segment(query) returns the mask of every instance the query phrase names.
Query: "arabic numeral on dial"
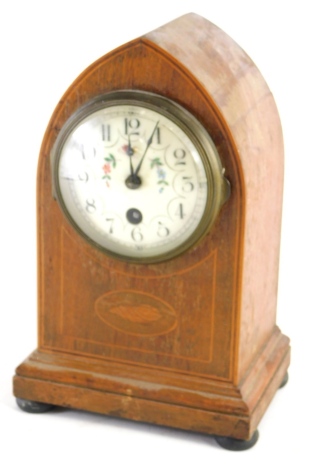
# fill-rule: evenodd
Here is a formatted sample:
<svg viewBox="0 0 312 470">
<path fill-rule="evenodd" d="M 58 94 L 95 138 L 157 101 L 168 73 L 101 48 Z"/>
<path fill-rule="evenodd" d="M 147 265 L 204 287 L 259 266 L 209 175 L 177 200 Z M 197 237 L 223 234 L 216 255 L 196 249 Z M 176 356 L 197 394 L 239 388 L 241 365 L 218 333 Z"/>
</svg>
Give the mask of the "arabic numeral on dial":
<svg viewBox="0 0 312 470">
<path fill-rule="evenodd" d="M 183 179 L 182 191 L 186 193 L 189 193 L 193 191 L 195 187 L 193 182 L 191 181 L 192 177 L 184 176 L 183 175 L 182 181 Z"/>
<path fill-rule="evenodd" d="M 175 215 L 181 219 L 181 220 L 184 219 L 185 215 L 184 208 L 182 203 L 179 203 L 178 206 L 177 211 L 176 209 Z"/>
<path fill-rule="evenodd" d="M 89 150 L 88 154 L 86 154 L 85 148 L 82 144 L 80 147 L 82 158 L 84 160 L 86 160 L 90 158 L 90 154 L 92 154 L 93 157 L 96 157 L 96 150 L 94 147 L 92 153 L 90 149 Z"/>
<path fill-rule="evenodd" d="M 144 237 L 143 236 L 142 232 L 140 227 L 135 227 L 131 232 L 131 238 L 137 243 L 142 242 Z"/>
<path fill-rule="evenodd" d="M 86 160 L 85 150 L 83 145 L 82 144 L 80 148 L 81 152 L 81 153 L 83 160 Z"/>
<path fill-rule="evenodd" d="M 78 180 L 84 182 L 88 182 L 89 178 L 88 174 L 87 172 L 83 172 L 84 173 L 80 173 L 78 176 Z"/>
<path fill-rule="evenodd" d="M 95 200 L 91 198 L 89 199 L 87 199 L 86 202 L 85 208 L 88 213 L 91 214 L 95 213 L 96 211 L 96 209 Z"/>
<path fill-rule="evenodd" d="M 108 124 L 102 124 L 101 128 L 102 132 L 102 140 L 105 141 L 110 141 L 111 139 L 111 126 Z"/>
<path fill-rule="evenodd" d="M 125 118 L 124 122 L 125 128 L 125 134 L 128 134 L 130 129 L 130 131 L 137 130 L 140 126 L 140 121 L 136 118 Z"/>
<path fill-rule="evenodd" d="M 155 132 L 153 136 L 153 143 L 160 144 L 161 144 L 161 138 L 160 129 L 161 128 L 157 127 Z"/>
<path fill-rule="evenodd" d="M 109 232 L 109 234 L 113 234 L 114 232 L 114 223 L 115 219 L 113 218 L 105 218 L 106 222 L 108 222 L 109 226 L 108 234 Z"/>
<path fill-rule="evenodd" d="M 176 160 L 175 163 L 175 165 L 186 165 L 185 159 L 186 155 L 186 151 L 183 149 L 179 148 L 174 151 L 173 154 Z"/>
<path fill-rule="evenodd" d="M 157 235 L 162 238 L 166 237 L 170 234 L 170 230 L 161 222 L 159 220 L 158 225 Z"/>
</svg>

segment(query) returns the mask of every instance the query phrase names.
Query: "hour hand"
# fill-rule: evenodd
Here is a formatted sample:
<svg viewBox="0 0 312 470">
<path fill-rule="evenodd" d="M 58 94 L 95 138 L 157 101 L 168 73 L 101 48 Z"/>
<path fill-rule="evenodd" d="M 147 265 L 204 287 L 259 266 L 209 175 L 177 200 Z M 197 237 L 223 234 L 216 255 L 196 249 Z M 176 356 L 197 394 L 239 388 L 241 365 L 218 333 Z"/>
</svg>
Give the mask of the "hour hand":
<svg viewBox="0 0 312 470">
<path fill-rule="evenodd" d="M 134 152 L 134 150 L 132 146 L 131 145 L 131 135 L 133 134 L 128 134 L 128 145 L 126 147 L 126 152 L 129 157 L 133 156 Z"/>
<path fill-rule="evenodd" d="M 132 161 L 132 157 L 134 154 L 134 150 L 132 146 L 131 145 L 131 134 L 128 134 L 128 145 L 126 147 L 126 153 L 129 157 L 130 165 L 130 174 L 133 175 L 134 173 L 133 165 Z"/>
<path fill-rule="evenodd" d="M 130 174 L 127 178 L 125 182 L 127 187 L 130 189 L 136 189 L 141 186 L 141 181 L 140 177 L 135 174 L 133 166 L 132 157 L 134 155 L 135 151 L 131 145 L 131 133 L 129 133 L 128 136 L 128 144 L 125 149 L 126 154 L 129 156 L 130 168 Z"/>
<path fill-rule="evenodd" d="M 158 127 L 159 121 L 157 121 L 157 122 L 148 140 L 147 139 L 145 150 L 135 171 L 134 171 L 131 158 L 130 156 L 130 169 L 131 173 L 129 177 L 125 180 L 126 186 L 130 189 L 135 189 L 139 188 L 142 184 L 142 181 L 139 175 L 139 172 L 146 155 L 149 148 L 152 143 L 154 135 Z"/>
</svg>

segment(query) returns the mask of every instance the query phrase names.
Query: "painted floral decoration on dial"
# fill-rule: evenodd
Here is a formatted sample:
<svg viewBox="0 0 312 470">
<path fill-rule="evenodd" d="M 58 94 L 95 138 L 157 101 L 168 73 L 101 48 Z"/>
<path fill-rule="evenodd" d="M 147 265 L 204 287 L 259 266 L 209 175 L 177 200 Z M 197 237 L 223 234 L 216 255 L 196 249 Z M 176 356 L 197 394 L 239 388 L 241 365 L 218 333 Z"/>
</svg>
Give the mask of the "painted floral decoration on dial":
<svg viewBox="0 0 312 470">
<path fill-rule="evenodd" d="M 159 189 L 159 193 L 163 192 L 165 186 L 169 184 L 166 180 L 166 171 L 162 168 L 164 164 L 159 157 L 155 157 L 150 160 L 150 168 L 156 168 L 158 177 L 158 183 L 161 187 Z M 111 176 L 112 168 L 115 168 L 117 164 L 116 158 L 113 154 L 109 153 L 109 155 L 103 158 L 105 162 L 102 168 L 104 173 L 102 177 L 105 181 L 108 188 L 110 187 L 109 180 L 111 180 Z M 121 150 L 128 156 L 132 156 L 138 151 L 137 147 L 132 148 L 129 144 L 121 146 Z"/>
</svg>

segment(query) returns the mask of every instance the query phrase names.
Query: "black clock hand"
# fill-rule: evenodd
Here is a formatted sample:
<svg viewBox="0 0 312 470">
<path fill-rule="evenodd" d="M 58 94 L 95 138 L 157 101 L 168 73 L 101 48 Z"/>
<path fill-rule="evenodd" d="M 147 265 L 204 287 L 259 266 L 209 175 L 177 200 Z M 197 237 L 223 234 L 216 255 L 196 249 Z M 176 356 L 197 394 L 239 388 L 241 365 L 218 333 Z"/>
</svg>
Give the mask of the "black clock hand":
<svg viewBox="0 0 312 470">
<path fill-rule="evenodd" d="M 145 150 L 139 163 L 135 171 L 134 175 L 138 176 L 138 174 L 139 172 L 145 157 L 148 149 L 150 146 L 153 140 L 154 135 L 157 129 L 159 122 L 158 120 L 155 127 L 153 130 L 151 135 L 147 141 L 147 144 Z"/>
<path fill-rule="evenodd" d="M 138 174 L 139 172 L 145 157 L 148 149 L 152 143 L 153 137 L 157 129 L 159 122 L 159 120 L 156 124 L 155 128 L 153 130 L 151 135 L 147 141 L 147 144 L 145 150 L 137 167 L 135 171 L 134 171 L 130 154 L 127 152 L 130 158 L 130 174 L 125 181 L 126 186 L 130 189 L 136 189 L 140 187 L 142 183 L 140 176 Z M 129 144 L 128 147 L 129 149 Z"/>
<path fill-rule="evenodd" d="M 129 157 L 130 163 L 130 175 L 132 175 L 134 174 L 134 170 L 132 161 L 132 157 L 134 153 L 134 150 L 131 145 L 131 134 L 128 134 L 128 144 L 126 152 Z"/>
</svg>

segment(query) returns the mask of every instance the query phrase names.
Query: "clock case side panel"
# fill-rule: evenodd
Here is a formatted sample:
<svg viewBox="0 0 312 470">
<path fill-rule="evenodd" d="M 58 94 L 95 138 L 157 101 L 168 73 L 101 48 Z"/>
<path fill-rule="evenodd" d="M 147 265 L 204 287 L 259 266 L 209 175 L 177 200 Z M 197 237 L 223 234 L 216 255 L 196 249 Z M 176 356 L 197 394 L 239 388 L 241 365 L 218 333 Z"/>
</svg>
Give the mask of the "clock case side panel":
<svg viewBox="0 0 312 470">
<path fill-rule="evenodd" d="M 226 128 L 235 153 L 236 164 L 240 177 L 237 182 L 231 181 L 233 190 L 236 183 L 240 186 L 237 190 L 241 193 L 242 209 L 242 217 L 240 221 L 240 260 L 237 290 L 240 294 L 235 319 L 236 354 L 234 380 L 236 384 L 248 381 L 247 377 L 257 357 L 261 355 L 267 342 L 279 331 L 276 326 L 276 314 L 283 185 L 283 139 L 280 120 L 274 99 L 263 77 L 253 62 L 234 40 L 216 26 L 205 19 L 195 14 L 188 14 L 152 32 L 148 37 L 177 58 L 194 74 L 210 96 L 215 105 Z M 280 332 L 279 336 L 286 357 L 289 352 L 289 345 L 285 346 L 284 337 Z M 193 36 L 193 41 L 183 42 L 183 36 L 188 37 Z M 193 44 L 197 43 L 196 54 Z"/>
</svg>

